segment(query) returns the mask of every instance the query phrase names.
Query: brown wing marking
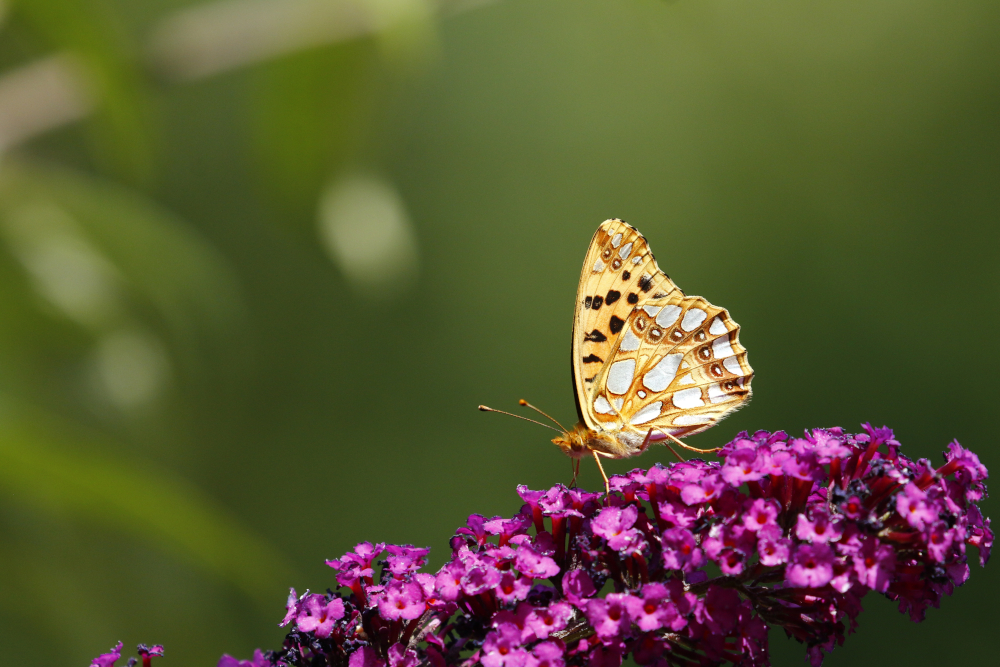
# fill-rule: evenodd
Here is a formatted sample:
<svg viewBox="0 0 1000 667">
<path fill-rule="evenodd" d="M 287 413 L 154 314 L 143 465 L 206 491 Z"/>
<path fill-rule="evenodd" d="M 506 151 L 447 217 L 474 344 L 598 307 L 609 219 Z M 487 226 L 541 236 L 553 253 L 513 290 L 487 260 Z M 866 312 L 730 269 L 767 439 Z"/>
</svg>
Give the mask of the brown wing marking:
<svg viewBox="0 0 1000 667">
<path fill-rule="evenodd" d="M 705 429 L 746 402 L 750 395 L 750 382 L 753 372 L 746 360 L 746 351 L 738 342 L 739 327 L 724 309 L 717 308 L 702 298 L 674 296 L 639 304 L 628 321 L 628 327 L 616 343 L 613 353 L 594 383 L 600 390 L 593 394 L 591 405 L 593 417 L 603 430 L 619 430 L 627 434 L 645 434 L 651 426 L 675 435 L 688 435 Z"/>
<path fill-rule="evenodd" d="M 579 412 L 583 422 L 592 428 L 599 427 L 594 416 L 592 395 L 599 376 L 606 365 L 637 304 L 654 296 L 662 298 L 680 291 L 658 267 L 645 239 L 631 226 L 619 220 L 608 220 L 601 224 L 591 242 L 581 273 L 577 296 L 572 352 L 573 373 Z"/>
</svg>

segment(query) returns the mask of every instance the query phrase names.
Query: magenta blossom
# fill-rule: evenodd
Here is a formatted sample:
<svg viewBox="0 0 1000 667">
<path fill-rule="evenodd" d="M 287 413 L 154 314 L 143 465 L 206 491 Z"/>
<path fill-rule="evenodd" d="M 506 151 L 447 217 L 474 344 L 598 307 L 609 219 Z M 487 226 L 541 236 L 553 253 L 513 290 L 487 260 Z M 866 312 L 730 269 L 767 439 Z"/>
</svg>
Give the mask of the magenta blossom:
<svg viewBox="0 0 1000 667">
<path fill-rule="evenodd" d="M 757 498 L 749 502 L 745 509 L 745 513 L 743 516 L 743 525 L 747 530 L 755 532 L 770 526 L 775 526 L 780 509 L 778 503 L 773 499 Z"/>
<path fill-rule="evenodd" d="M 624 634 L 630 624 L 630 618 L 627 607 L 630 596 L 626 594 L 610 594 L 604 599 L 593 599 L 588 602 L 585 611 L 586 616 L 598 637 L 603 640 L 616 638 Z"/>
<path fill-rule="evenodd" d="M 512 624 L 502 624 L 495 631 L 488 633 L 483 644 L 480 660 L 484 667 L 523 667 L 527 661 L 528 653 L 526 649 L 521 646 L 521 631 Z"/>
<path fill-rule="evenodd" d="M 137 653 L 141 661 L 142 667 L 151 667 L 151 662 L 153 657 L 160 657 L 164 655 L 164 649 L 162 645 L 151 645 L 139 644 L 137 648 Z M 123 646 L 123 642 L 118 642 L 116 646 L 112 648 L 109 653 L 102 654 L 92 660 L 91 667 L 112 667 L 121 656 L 121 651 Z M 129 667 L 136 665 L 138 661 L 134 658 L 130 658 L 128 662 Z M 222 660 L 235 660 L 229 656 L 224 656 Z M 251 667 L 257 667 L 256 664 L 246 663 Z M 238 667 L 235 663 L 231 667 Z M 231 664 L 227 662 L 227 666 Z"/>
<path fill-rule="evenodd" d="M 526 625 L 537 639 L 546 639 L 556 632 L 563 631 L 574 614 L 574 608 L 570 603 L 558 602 L 546 607 L 534 609 L 527 615 Z"/>
<path fill-rule="evenodd" d="M 832 522 L 825 511 L 818 508 L 812 512 L 813 516 L 809 517 L 804 514 L 799 514 L 797 519 L 796 536 L 801 540 L 816 543 L 821 542 L 825 543 L 838 540 L 842 534 L 840 522 Z"/>
<path fill-rule="evenodd" d="M 674 631 L 680 631 L 687 623 L 687 617 L 698 596 L 684 592 L 683 583 L 678 579 L 672 579 L 665 584 L 651 583 L 644 587 L 641 596 L 631 596 L 627 601 L 627 606 L 630 616 L 639 629 L 645 631 L 652 631 L 664 628 Z"/>
<path fill-rule="evenodd" d="M 415 582 L 392 581 L 386 588 L 383 596 L 378 603 L 379 612 L 388 620 L 403 619 L 410 620 L 419 618 L 426 607 L 422 588 Z M 344 609 L 341 605 L 341 614 Z"/>
<path fill-rule="evenodd" d="M 511 518 L 472 515 L 451 539 L 447 562 L 436 572 L 426 572 L 426 548 L 365 543 L 330 563 L 338 586 L 322 595 L 289 593 L 283 623 L 292 627 L 279 650 L 256 652 L 252 663 L 224 656 L 219 667 L 522 667 L 620 667 L 627 656 L 643 667 L 768 666 L 770 627 L 802 642 L 813 667 L 857 628 L 863 599 L 870 591 L 887 596 L 916 621 L 970 578 L 969 558 L 986 565 L 994 539 L 990 523 L 977 506 L 985 496 L 987 471 L 975 454 L 952 442 L 941 465 L 907 459 L 890 429 L 867 426 L 855 435 L 839 429 L 814 429 L 795 439 L 782 432 L 742 433 L 719 451 L 717 462 L 697 459 L 611 477 L 609 497 L 559 485 L 539 492 L 518 486 L 522 509 Z M 121 648 L 94 661 L 94 667 L 111 667 Z"/>
<path fill-rule="evenodd" d="M 224 655 L 218 663 L 218 667 L 270 667 L 271 664 L 262 651 L 258 649 L 254 652 L 253 660 L 239 660 L 228 655 Z"/>
<path fill-rule="evenodd" d="M 527 657 L 525 667 L 564 667 L 565 663 L 564 658 L 565 648 L 561 641 L 544 641 L 539 643 L 535 646 Z"/>
<path fill-rule="evenodd" d="M 123 647 L 123 643 L 119 641 L 111 650 L 109 653 L 102 654 L 92 660 L 92 667 L 111 667 L 121 656 L 121 651 Z"/>
<path fill-rule="evenodd" d="M 698 543 L 693 533 L 683 528 L 675 528 L 662 533 L 662 558 L 665 567 L 671 570 L 677 570 L 687 572 L 701 567 L 705 560 L 703 552 L 697 545 Z"/>
<path fill-rule="evenodd" d="M 298 629 L 304 632 L 313 632 L 317 637 L 325 638 L 330 636 L 334 623 L 344 617 L 345 609 L 343 601 L 339 598 L 335 597 L 328 601 L 324 596 L 314 594 L 305 599 L 296 620 Z"/>
<path fill-rule="evenodd" d="M 386 660 L 380 657 L 378 652 L 369 646 L 362 646 L 352 653 L 349 659 L 349 667 L 386 667 Z"/>
<path fill-rule="evenodd" d="M 790 554 L 792 540 L 784 537 L 781 529 L 777 525 L 760 530 L 758 534 L 758 553 L 761 564 L 767 567 L 773 567 L 782 565 L 786 563 Z"/>
<path fill-rule="evenodd" d="M 912 482 L 905 485 L 902 491 L 897 497 L 896 510 L 907 522 L 911 527 L 921 530 L 935 523 L 938 519 L 933 502 L 928 502 L 928 495 Z"/>
<path fill-rule="evenodd" d="M 602 509 L 592 521 L 592 529 L 595 534 L 608 540 L 608 546 L 615 551 L 622 551 L 630 547 L 637 539 L 639 535 L 638 531 L 632 529 L 638 516 L 638 510 L 636 506 L 626 506 L 625 508 L 609 507 Z"/>
<path fill-rule="evenodd" d="M 791 586 L 806 588 L 818 588 L 827 585 L 833 577 L 834 551 L 825 543 L 811 545 L 803 544 L 797 547 L 792 557 L 791 562 L 786 572 L 786 580 Z"/>
</svg>

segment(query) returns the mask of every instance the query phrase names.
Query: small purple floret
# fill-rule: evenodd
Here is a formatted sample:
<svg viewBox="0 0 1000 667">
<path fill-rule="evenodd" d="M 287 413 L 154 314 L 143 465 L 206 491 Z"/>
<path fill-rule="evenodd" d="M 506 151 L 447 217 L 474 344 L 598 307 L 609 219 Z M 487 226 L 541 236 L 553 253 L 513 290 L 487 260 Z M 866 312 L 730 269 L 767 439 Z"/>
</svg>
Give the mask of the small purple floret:
<svg viewBox="0 0 1000 667">
<path fill-rule="evenodd" d="M 123 647 L 123 643 L 119 641 L 116 646 L 112 648 L 110 652 L 100 655 L 92 660 L 92 667 L 111 667 L 121 656 L 121 651 Z"/>
<path fill-rule="evenodd" d="M 313 632 L 317 637 L 325 638 L 330 636 L 335 622 L 343 618 L 345 614 L 344 602 L 338 596 L 328 601 L 324 595 L 313 594 L 307 597 L 301 606 L 301 610 L 296 619 L 297 628 L 303 632 Z"/>
<path fill-rule="evenodd" d="M 137 648 L 137 653 L 141 661 L 143 667 L 151 667 L 152 658 L 157 657 L 163 657 L 165 648 L 161 645 L 151 645 L 139 644 Z M 122 642 L 118 642 L 116 646 L 112 648 L 109 653 L 102 654 L 92 660 L 91 667 L 113 667 L 116 661 L 121 658 Z M 137 664 L 136 658 L 130 658 L 128 662 L 129 667 L 132 667 Z M 234 660 L 228 656 L 224 656 L 222 660 Z M 250 667 L 257 667 L 255 664 Z"/>
<path fill-rule="evenodd" d="M 980 565 L 987 563 L 994 539 L 990 523 L 976 504 L 986 496 L 987 471 L 975 454 L 955 443 L 948 444 L 941 467 L 905 457 L 891 430 L 865 425 L 862 433 L 849 434 L 840 429 L 814 429 L 795 439 L 782 432 L 742 433 L 720 450 L 717 463 L 697 459 L 612 477 L 610 498 L 559 485 L 540 492 L 518 486 L 523 508 L 512 518 L 471 515 L 451 540 L 450 560 L 436 573 L 423 572 L 427 549 L 364 542 L 341 558 L 328 561 L 341 588 L 322 595 L 290 591 L 282 624 L 292 626 L 281 650 L 255 653 L 252 663 L 224 656 L 218 667 L 309 667 L 317 664 L 356 667 L 620 667 L 627 656 L 643 667 L 738 664 L 742 667 L 769 665 L 768 630 L 775 626 L 806 645 L 807 660 L 815 667 L 856 628 L 863 597 L 870 592 L 883 593 L 916 621 L 970 577 L 966 548 L 975 547 Z M 95 660 L 92 667 L 111 667 L 120 654 L 120 646 Z"/>
</svg>

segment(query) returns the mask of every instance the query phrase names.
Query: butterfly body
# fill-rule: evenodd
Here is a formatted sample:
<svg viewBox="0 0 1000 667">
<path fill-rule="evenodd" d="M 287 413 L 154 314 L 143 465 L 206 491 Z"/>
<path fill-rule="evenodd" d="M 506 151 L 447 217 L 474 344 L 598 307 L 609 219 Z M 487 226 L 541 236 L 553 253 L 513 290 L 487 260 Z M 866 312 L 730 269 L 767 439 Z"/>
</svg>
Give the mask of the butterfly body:
<svg viewBox="0 0 1000 667">
<path fill-rule="evenodd" d="M 578 423 L 574 428 L 551 441 L 557 445 L 568 455 L 574 458 L 581 458 L 597 452 L 610 458 L 625 458 L 640 453 L 639 448 L 618 439 L 614 433 L 605 433 L 594 431 L 582 423 Z"/>
<path fill-rule="evenodd" d="M 627 223 L 615 219 L 602 222 L 592 240 L 580 276 L 573 331 L 572 369 L 579 424 L 552 441 L 573 458 L 595 455 L 618 459 L 641 454 L 650 442 L 683 437 L 705 430 L 750 399 L 753 372 L 738 339 L 739 328 L 726 311 L 697 296 L 687 296 L 659 268 L 644 237 Z"/>
</svg>

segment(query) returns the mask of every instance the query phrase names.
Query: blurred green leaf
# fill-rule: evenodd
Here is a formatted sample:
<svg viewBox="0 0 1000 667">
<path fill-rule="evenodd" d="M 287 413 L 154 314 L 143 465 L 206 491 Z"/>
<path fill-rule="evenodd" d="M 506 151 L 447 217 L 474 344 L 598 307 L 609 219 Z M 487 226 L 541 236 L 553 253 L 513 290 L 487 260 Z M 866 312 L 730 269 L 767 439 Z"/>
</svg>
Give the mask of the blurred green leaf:
<svg viewBox="0 0 1000 667">
<path fill-rule="evenodd" d="M 370 132 L 370 106 L 373 102 L 378 71 L 377 50 L 370 40 L 360 40 L 332 47 L 316 49 L 285 57 L 263 65 L 254 74 L 252 116 L 254 144 L 257 150 L 262 184 L 281 199 L 310 214 L 315 208 L 321 189 L 337 167 L 359 155 Z"/>
<path fill-rule="evenodd" d="M 285 584 L 322 591 L 332 580 L 322 562 L 364 539 L 433 545 L 433 563 L 448 553 L 448 535 L 472 512 L 510 515 L 520 507 L 514 484 L 541 487 L 569 479 L 567 460 L 540 434 L 520 422 L 483 418 L 473 407 L 528 398 L 559 418 L 575 413 L 565 365 L 573 297 L 586 243 L 602 218 L 624 216 L 647 236 L 662 266 L 682 288 L 731 309 L 758 375 L 754 403 L 691 444 L 719 446 L 741 430 L 889 423 L 911 456 L 936 456 L 941 444 L 956 436 L 995 468 L 991 424 L 998 360 L 979 333 L 1000 325 L 1000 225 L 996 183 L 1000 180 L 1000 4 L 993 0 L 770 3 L 571 0 L 496 3 L 448 0 L 423 24 L 343 26 L 338 17 L 297 35 L 284 34 L 270 14 L 327 0 L 7 0 L 12 9 L 0 35 L 3 72 L 74 53 L 90 68 L 104 109 L 92 118 L 17 146 L 19 161 L 0 169 L 0 393 L 11 401 L 0 491 L 1 560 L 11 568 L 0 580 L 0 645 L 27 665 L 82 664 L 117 640 L 167 641 L 168 661 L 196 665 L 280 643 L 280 587 L 265 614 L 254 614 L 210 571 L 173 538 L 138 541 L 120 527 L 123 511 L 106 499 L 88 504 L 90 519 L 59 495 L 60 476 L 38 485 L 50 453 L 64 475 L 80 458 L 82 474 L 112 477 L 84 452 L 92 450 L 126 476 L 143 461 L 156 461 L 282 549 L 304 575 Z M 376 174 L 404 201 L 420 254 L 414 289 L 382 303 L 355 289 L 324 252 L 315 228 L 339 177 Z M 1000 579 L 989 567 L 917 626 L 874 602 L 861 619 L 862 630 L 829 658 L 828 665 L 883 663 L 887 640 L 901 664 L 984 663 Z M 132 365 L 155 367 L 157 344 L 167 351 L 169 389 L 146 410 L 108 411 L 86 379 L 95 364 L 126 381 Z M 186 17 L 175 61 L 212 65 L 150 86 L 135 59 L 177 17 Z M 81 647 L 81 639 L 94 649 L 83 655 L 24 655 L 23 645 Z M 802 646 L 775 639 L 775 665 L 801 662 Z M 636 460 L 609 462 L 615 473 L 669 458 L 653 451 Z M 364 242 L 334 233 L 346 242 L 343 257 L 373 258 Z M 367 240 L 368 224 L 352 213 L 342 225 Z M 582 470 L 581 484 L 594 489 L 601 481 L 593 465 Z M 252 41 L 238 19 L 248 9 L 256 18 Z M 47 225 L 62 242 L 37 252 Z M 110 532 L 125 552 L 103 553 Z"/>
<path fill-rule="evenodd" d="M 0 216 L 10 217 L 31 208 L 44 207 L 62 212 L 109 265 L 124 284 L 134 305 L 149 310 L 162 321 L 184 350 L 194 353 L 200 343 L 215 341 L 215 349 L 232 346 L 232 336 L 242 319 L 241 299 L 235 279 L 225 259 L 191 227 L 136 192 L 62 169 L 8 161 L 0 170 Z"/>
<path fill-rule="evenodd" d="M 148 183 L 153 176 L 154 167 L 153 110 L 152 99 L 139 65 L 138 52 L 125 26 L 107 0 L 12 0 L 13 8 L 53 50 L 72 52 L 84 66 L 92 92 L 98 104 L 98 110 L 91 124 L 94 131 L 91 146 L 98 161 L 120 178 L 132 183 Z"/>
<path fill-rule="evenodd" d="M 271 592 L 293 580 L 293 570 L 275 549 L 248 530 L 236 519 L 200 490 L 165 470 L 151 465 L 130 464 L 90 452 L 83 453 L 78 442 L 70 446 L 64 434 L 42 424 L 53 419 L 18 406 L 18 417 L 11 418 L 12 406 L 5 405 L 5 415 L 0 420 L 0 486 L 8 494 L 21 501 L 27 501 L 50 513 L 104 525 L 118 531 L 132 539 L 146 542 L 209 572 L 218 579 L 229 582 L 266 612 L 275 607 Z"/>
</svg>

